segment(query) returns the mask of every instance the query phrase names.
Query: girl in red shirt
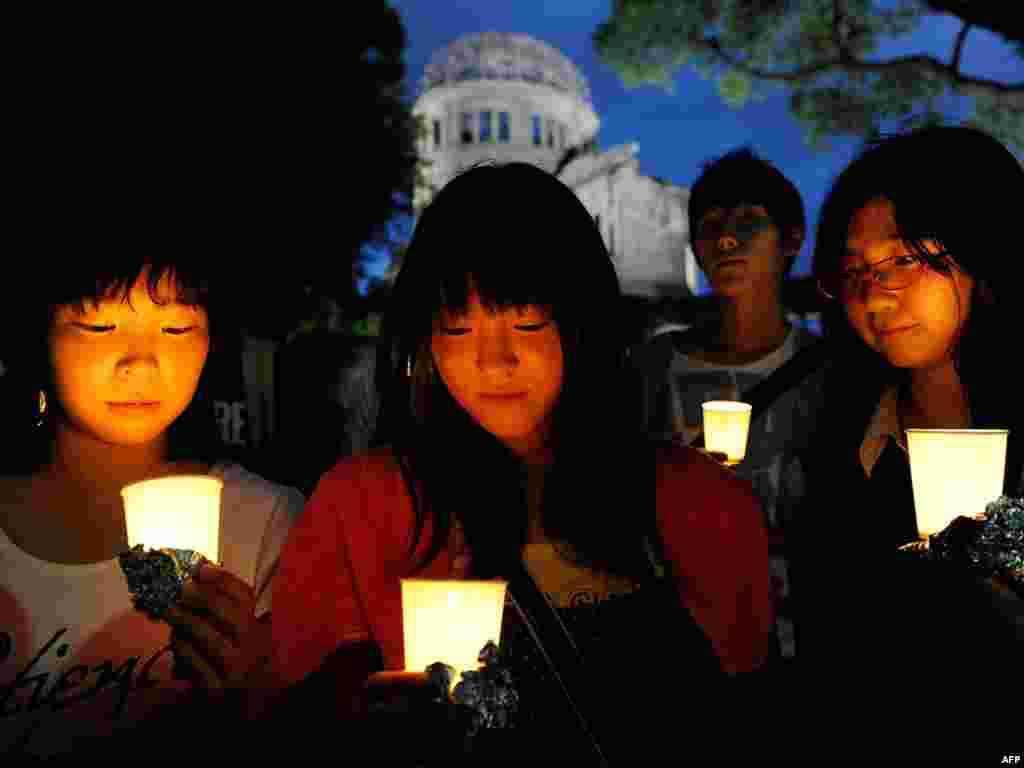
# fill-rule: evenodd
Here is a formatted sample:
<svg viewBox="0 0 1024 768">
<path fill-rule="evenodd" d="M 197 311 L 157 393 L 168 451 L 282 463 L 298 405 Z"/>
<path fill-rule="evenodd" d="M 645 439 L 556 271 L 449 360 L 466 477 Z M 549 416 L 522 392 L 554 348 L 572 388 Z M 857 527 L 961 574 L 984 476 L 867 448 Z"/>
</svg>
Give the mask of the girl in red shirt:
<svg viewBox="0 0 1024 768">
<path fill-rule="evenodd" d="M 562 619 L 594 680 L 589 690 L 573 692 L 590 707 L 595 730 L 638 738 L 640 725 L 630 712 L 638 695 L 651 697 L 644 718 L 671 699 L 675 719 L 685 712 L 678 697 L 704 708 L 708 699 L 695 694 L 729 689 L 727 678 L 761 668 L 768 654 L 771 625 L 766 539 L 756 499 L 748 485 L 694 450 L 649 444 L 639 433 L 626 366 L 627 317 L 613 263 L 589 213 L 570 189 L 533 165 L 511 164 L 474 167 L 448 183 L 422 215 L 398 276 L 384 324 L 376 377 L 383 397 L 376 450 L 344 461 L 323 477 L 285 546 L 275 591 L 275 662 L 283 686 L 327 678 L 336 706 L 349 715 L 364 711 L 363 682 L 376 669 L 403 669 L 400 578 L 507 578 L 521 562 Z M 502 646 L 517 674 L 522 710 L 535 728 L 559 728 L 547 714 L 543 664 L 506 609 Z M 639 683 L 637 666 L 652 663 L 657 686 Z M 653 653 L 659 647 L 671 648 L 671 660 Z"/>
</svg>

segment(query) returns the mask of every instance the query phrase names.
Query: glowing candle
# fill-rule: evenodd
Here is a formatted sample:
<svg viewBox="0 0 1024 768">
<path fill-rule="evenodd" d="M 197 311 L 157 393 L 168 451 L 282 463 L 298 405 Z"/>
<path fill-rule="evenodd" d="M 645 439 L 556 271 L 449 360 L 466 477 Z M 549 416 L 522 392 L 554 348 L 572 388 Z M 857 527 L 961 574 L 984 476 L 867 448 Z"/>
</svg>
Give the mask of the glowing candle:
<svg viewBox="0 0 1024 768">
<path fill-rule="evenodd" d="M 223 483 L 220 479 L 208 476 L 180 475 L 144 481 L 127 486 L 121 491 L 124 502 L 127 534 L 129 546 L 140 544 L 149 549 L 179 549 L 196 551 L 212 561 L 219 562 L 220 501 Z"/>
<path fill-rule="evenodd" d="M 478 656 L 488 641 L 499 643 L 507 583 L 503 581 L 476 581 L 401 579 L 405 667 L 408 672 L 423 672 L 430 664 L 440 661 L 454 668 L 453 686 L 458 682 L 462 671 L 478 669 Z"/>
<path fill-rule="evenodd" d="M 1007 429 L 907 429 L 914 503 L 919 534 L 923 537 L 942 531 L 958 516 L 973 516 L 983 513 L 986 505 L 1002 496 L 1008 436 Z"/>
<path fill-rule="evenodd" d="M 726 454 L 728 458 L 727 463 L 733 465 L 740 463 L 745 455 L 748 437 L 752 405 L 736 401 L 710 401 L 703 403 L 704 437 L 704 446 L 707 451 Z"/>
</svg>

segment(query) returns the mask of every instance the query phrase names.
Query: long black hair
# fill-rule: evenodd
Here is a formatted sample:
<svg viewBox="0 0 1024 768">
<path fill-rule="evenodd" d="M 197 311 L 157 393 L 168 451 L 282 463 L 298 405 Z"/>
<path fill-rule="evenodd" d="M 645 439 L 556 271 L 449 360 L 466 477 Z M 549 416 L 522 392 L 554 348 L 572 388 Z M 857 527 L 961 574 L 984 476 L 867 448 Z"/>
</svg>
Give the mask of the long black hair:
<svg viewBox="0 0 1024 768">
<path fill-rule="evenodd" d="M 1006 476 L 1007 491 L 1016 492 L 1024 459 L 1024 419 L 1019 405 L 1019 387 L 1010 372 L 1014 366 L 1012 346 L 993 347 L 1015 327 L 1022 269 L 1016 230 L 1024 187 L 1024 170 L 1009 150 L 987 134 L 973 128 L 942 126 L 890 137 L 870 146 L 837 178 L 823 206 L 816 239 L 813 268 L 816 278 L 827 279 L 841 270 L 849 224 L 856 211 L 874 198 L 884 198 L 892 204 L 898 232 L 912 253 L 929 268 L 948 276 L 957 268 L 974 278 L 969 317 L 952 351 L 956 368 L 969 394 L 975 426 L 1010 428 Z M 828 391 L 829 401 L 843 404 L 829 411 L 860 414 L 871 408 L 886 385 L 903 383 L 909 372 L 891 366 L 861 340 L 847 320 L 842 302 L 833 302 L 823 314 L 823 328 L 834 349 L 837 366 Z M 955 263 L 926 249 L 925 241 L 937 241 L 943 254 L 949 253 Z"/>
<path fill-rule="evenodd" d="M 572 191 L 551 175 L 529 164 L 480 165 L 464 172 L 444 187 L 421 215 L 396 282 L 383 323 L 376 378 L 383 398 L 376 442 L 390 444 L 414 501 L 417 524 L 411 552 L 429 527 L 430 542 L 420 566 L 431 560 L 447 542 L 454 519 L 461 524 L 471 551 L 474 574 L 482 579 L 502 574 L 519 558 L 528 528 L 521 465 L 499 440 L 478 425 L 455 401 L 433 367 L 430 338 L 441 310 L 465 311 L 472 287 L 487 310 L 534 305 L 548 309 L 559 331 L 564 361 L 563 385 L 553 414 L 554 460 L 545 487 L 542 517 L 543 530 L 577 561 L 608 572 L 629 575 L 644 573 L 643 539 L 653 525 L 653 464 L 641 460 L 639 421 L 630 403 L 626 346 L 628 330 L 617 274 L 593 219 Z"/>
<path fill-rule="evenodd" d="M 147 289 L 155 304 L 168 300 L 157 291 L 161 280 L 168 278 L 178 291 L 176 299 L 185 305 L 205 308 L 209 318 L 211 356 L 222 343 L 225 331 L 222 307 L 216 300 L 217 275 L 207 259 L 190 256 L 111 255 L 72 259 L 21 289 L 8 303 L 7 309 L 16 322 L 7 326 L 1 356 L 7 368 L 6 401 L 3 405 L 6 447 L 18 446 L 4 459 L 0 474 L 23 474 L 33 472 L 49 460 L 54 436 L 54 416 L 61 408 L 55 396 L 47 341 L 56 311 L 61 305 L 84 309 L 86 305 L 108 299 L 128 301 L 133 286 L 147 269 Z M 209 463 L 217 458 L 216 424 L 208 395 L 209 361 L 202 372 L 197 390 L 187 409 L 168 429 L 168 459 L 196 459 Z M 39 419 L 39 391 L 46 394 L 47 416 Z"/>
</svg>

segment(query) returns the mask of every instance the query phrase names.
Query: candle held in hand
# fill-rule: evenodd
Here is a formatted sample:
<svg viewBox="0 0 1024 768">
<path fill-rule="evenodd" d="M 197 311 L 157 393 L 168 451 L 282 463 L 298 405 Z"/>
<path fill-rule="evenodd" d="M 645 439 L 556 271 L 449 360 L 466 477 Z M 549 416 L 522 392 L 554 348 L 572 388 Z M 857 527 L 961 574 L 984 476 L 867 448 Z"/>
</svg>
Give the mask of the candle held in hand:
<svg viewBox="0 0 1024 768">
<path fill-rule="evenodd" d="M 735 401 L 709 401 L 702 404 L 704 424 L 704 435 L 705 447 L 708 452 L 725 453 L 728 457 L 727 463 L 733 465 L 740 463 L 745 456 L 748 438 L 752 406 L 746 403 Z"/>
<path fill-rule="evenodd" d="M 907 429 L 907 433 L 915 511 L 919 535 L 926 536 L 942 531 L 958 516 L 972 517 L 985 511 L 986 505 L 1002 496 L 1007 447 L 1008 429 Z"/>
<path fill-rule="evenodd" d="M 223 483 L 219 478 L 200 475 L 181 475 L 143 481 L 124 487 L 121 492 L 124 502 L 127 535 L 129 546 L 142 545 L 149 549 L 165 549 L 192 550 L 215 562 L 219 562 L 220 502 Z"/>
<path fill-rule="evenodd" d="M 415 579 L 402 579 L 402 600 L 405 665 L 406 671 L 421 672 L 434 662 L 443 662 L 454 669 L 453 686 L 460 680 L 462 671 L 477 669 L 480 651 L 489 641 L 497 643 L 500 637 L 507 583 L 503 581 L 458 581 Z"/>
</svg>

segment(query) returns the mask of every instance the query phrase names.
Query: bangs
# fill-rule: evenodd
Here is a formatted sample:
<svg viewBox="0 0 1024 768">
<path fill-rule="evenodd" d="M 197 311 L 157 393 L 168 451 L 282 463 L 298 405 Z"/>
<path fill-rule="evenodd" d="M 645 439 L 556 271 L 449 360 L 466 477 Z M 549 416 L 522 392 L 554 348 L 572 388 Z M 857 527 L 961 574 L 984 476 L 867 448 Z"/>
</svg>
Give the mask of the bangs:
<svg viewBox="0 0 1024 768">
<path fill-rule="evenodd" d="M 704 191 L 694 205 L 695 218 L 698 220 L 714 208 L 729 211 L 741 205 L 766 205 L 767 195 L 755 187 L 747 186 L 739 188 L 734 183 L 726 183 L 716 184 L 712 181 L 712 186 Z"/>
<path fill-rule="evenodd" d="M 711 180 L 709 187 L 704 189 L 696 199 L 690 198 L 693 207 L 692 222 L 695 228 L 706 214 L 716 208 L 727 212 L 735 209 L 742 205 L 763 206 L 777 227 L 781 227 L 787 225 L 787 217 L 780 214 L 783 202 L 778 186 L 765 183 L 758 184 L 756 178 L 744 184 L 735 184 L 732 179 L 721 177 Z M 803 222 L 788 221 L 789 224 Z M 788 219 L 795 218 L 791 214 Z"/>
<path fill-rule="evenodd" d="M 506 245 L 490 251 L 485 259 L 467 250 L 451 254 L 451 257 L 438 263 L 436 312 L 443 310 L 457 314 L 467 314 L 471 291 L 475 291 L 483 307 L 490 311 L 539 306 L 551 311 L 567 293 L 560 280 L 554 278 L 558 268 L 539 252 L 534 241 L 533 253 Z"/>
<path fill-rule="evenodd" d="M 775 166 L 760 158 L 748 149 L 741 149 L 727 154 L 713 162 L 705 164 L 702 174 L 692 188 L 688 209 L 691 226 L 695 226 L 708 211 L 717 208 L 731 210 L 743 204 L 765 206 L 777 227 L 805 226 L 805 215 L 802 200 L 794 185 Z"/>
<path fill-rule="evenodd" d="M 427 330 L 419 324 L 428 318 L 435 321 L 442 310 L 463 315 L 468 309 L 470 293 L 475 290 L 483 306 L 490 311 L 539 305 L 558 320 L 574 322 L 615 304 L 620 294 L 617 275 L 596 223 L 578 197 L 561 182 L 538 168 L 512 164 L 474 167 L 449 182 L 421 215 L 393 294 L 394 315 L 416 324 L 418 334 Z"/>
<path fill-rule="evenodd" d="M 147 292 L 155 305 L 178 303 L 190 307 L 208 308 L 210 291 L 209 280 L 192 264 L 160 258 L 135 259 L 106 259 L 102 264 L 86 263 L 64 270 L 57 280 L 54 292 L 47 303 L 51 306 L 70 305 L 83 312 L 88 303 L 97 308 L 102 301 L 119 300 L 129 304 L 132 288 L 145 272 Z"/>
</svg>

